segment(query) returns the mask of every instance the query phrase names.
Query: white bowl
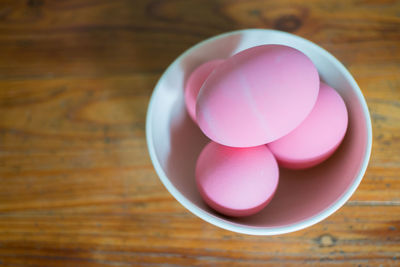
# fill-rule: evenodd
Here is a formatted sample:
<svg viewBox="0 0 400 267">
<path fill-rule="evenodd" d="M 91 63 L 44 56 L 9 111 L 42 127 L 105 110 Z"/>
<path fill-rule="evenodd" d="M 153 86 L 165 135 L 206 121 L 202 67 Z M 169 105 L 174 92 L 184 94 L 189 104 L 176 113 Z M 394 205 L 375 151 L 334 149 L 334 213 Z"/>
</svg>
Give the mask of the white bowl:
<svg viewBox="0 0 400 267">
<path fill-rule="evenodd" d="M 257 235 L 273 235 L 292 232 L 312 225 L 326 218 L 344 205 L 359 185 L 366 170 L 370 157 L 372 142 L 372 132 L 370 116 L 365 100 L 355 80 L 344 66 L 334 57 L 324 49 L 309 41 L 295 35 L 274 30 L 248 29 L 218 35 L 199 43 L 185 52 L 174 61 L 162 75 L 155 88 L 149 104 L 146 122 L 146 135 L 150 157 L 160 179 L 171 194 L 185 207 L 194 214 L 206 221 L 219 227 L 236 232 Z M 349 114 L 349 126 L 344 141 L 338 150 L 330 159 L 314 168 L 303 171 L 290 171 L 281 169 L 279 186 L 274 198 L 268 206 L 258 214 L 242 218 L 227 217 L 215 212 L 204 203 L 197 190 L 194 175 L 195 163 L 201 150 L 208 141 L 195 124 L 190 119 L 185 109 L 183 93 L 186 80 L 195 67 L 211 59 L 226 58 L 242 50 L 261 44 L 281 44 L 293 47 L 303 52 L 314 62 L 322 79 L 339 92 L 345 101 Z"/>
</svg>

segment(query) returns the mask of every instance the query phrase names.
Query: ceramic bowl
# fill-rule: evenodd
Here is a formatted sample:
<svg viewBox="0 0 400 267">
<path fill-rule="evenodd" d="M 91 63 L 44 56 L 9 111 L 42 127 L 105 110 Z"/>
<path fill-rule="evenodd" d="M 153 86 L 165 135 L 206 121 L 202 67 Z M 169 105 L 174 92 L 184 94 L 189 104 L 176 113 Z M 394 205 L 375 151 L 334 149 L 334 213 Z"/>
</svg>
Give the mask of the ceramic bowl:
<svg viewBox="0 0 400 267">
<path fill-rule="evenodd" d="M 273 235 L 287 233 L 306 228 L 324 219 L 339 209 L 352 195 L 360 183 L 366 170 L 370 157 L 372 141 L 371 119 L 366 102 L 358 85 L 347 69 L 331 54 L 314 43 L 292 34 L 273 30 L 255 29 L 247 29 L 219 35 L 199 43 L 185 52 L 174 61 L 161 76 L 153 92 L 148 109 L 146 124 L 146 135 L 150 157 L 159 178 L 171 194 L 188 210 L 209 223 L 234 232 L 257 235 Z M 195 166 L 198 155 L 208 141 L 186 112 L 184 102 L 184 85 L 194 68 L 211 59 L 226 58 L 242 50 L 261 44 L 280 44 L 293 47 L 305 53 L 314 63 L 322 79 L 338 91 L 345 101 L 349 115 L 349 123 L 347 133 L 339 149 L 325 162 L 313 168 L 301 171 L 292 171 L 281 168 L 279 185 L 273 200 L 259 213 L 248 217 L 238 218 L 226 217 L 209 208 L 202 199 L 196 187 L 195 178 Z"/>
</svg>

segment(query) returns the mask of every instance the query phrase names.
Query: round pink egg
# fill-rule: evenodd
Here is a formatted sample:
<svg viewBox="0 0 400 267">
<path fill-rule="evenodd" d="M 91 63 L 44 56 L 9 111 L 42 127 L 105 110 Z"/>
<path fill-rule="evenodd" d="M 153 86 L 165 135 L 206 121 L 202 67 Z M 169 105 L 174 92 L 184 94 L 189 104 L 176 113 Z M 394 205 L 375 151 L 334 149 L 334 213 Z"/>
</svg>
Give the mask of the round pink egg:
<svg viewBox="0 0 400 267">
<path fill-rule="evenodd" d="M 197 122 L 203 132 L 211 139 L 224 145 L 235 147 L 248 147 L 261 145 L 275 140 L 285 135 L 297 127 L 311 111 L 317 98 L 319 87 L 319 79 L 317 70 L 309 58 L 299 51 L 293 48 L 281 45 L 261 45 L 244 50 L 226 60 L 217 67 L 204 83 L 197 98 L 196 115 Z"/>
<path fill-rule="evenodd" d="M 207 204 L 220 213 L 230 216 L 246 216 L 251 215 L 259 211 L 269 203 L 275 193 L 278 183 L 279 175 L 279 171 L 277 163 L 273 155 L 265 145 L 256 147 L 246 148 L 236 148 L 224 146 L 211 141 L 203 150 L 198 159 L 196 167 L 196 181 L 201 195 Z"/>
<path fill-rule="evenodd" d="M 338 147 L 342 141 L 345 135 L 348 123 L 348 115 L 345 103 L 341 97 L 334 89 L 323 83 L 321 85 L 317 101 L 312 111 L 302 124 L 287 135 L 273 142 L 268 144 L 268 146 L 277 159 L 281 166 L 292 169 L 302 169 L 314 166 L 327 159 Z"/>
<path fill-rule="evenodd" d="M 215 59 L 217 60 L 212 60 L 205 63 L 199 66 L 193 71 L 189 77 L 185 87 L 185 91 L 184 95 L 186 108 L 191 118 L 196 122 L 196 100 L 200 89 L 203 84 L 212 71 L 214 70 L 216 66 L 217 66 L 224 61 L 221 59 Z"/>
</svg>

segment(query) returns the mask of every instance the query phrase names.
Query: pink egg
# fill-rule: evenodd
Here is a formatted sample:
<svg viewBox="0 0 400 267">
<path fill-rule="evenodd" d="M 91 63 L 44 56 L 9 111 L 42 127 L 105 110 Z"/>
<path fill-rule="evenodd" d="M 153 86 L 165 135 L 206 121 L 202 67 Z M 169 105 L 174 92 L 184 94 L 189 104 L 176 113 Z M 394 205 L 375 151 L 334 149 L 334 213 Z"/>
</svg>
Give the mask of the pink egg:
<svg viewBox="0 0 400 267">
<path fill-rule="evenodd" d="M 196 99 L 200 89 L 203 84 L 212 71 L 214 70 L 216 66 L 217 66 L 224 61 L 221 59 L 212 60 L 204 63 L 196 68 L 190 75 L 185 87 L 185 102 L 186 108 L 191 118 L 196 122 L 196 117 L 195 113 L 196 107 Z"/>
<path fill-rule="evenodd" d="M 310 59 L 301 52 L 293 48 L 281 45 L 262 45 L 247 49 L 227 59 L 216 68 L 203 85 L 197 98 L 196 119 L 202 131 L 211 139 L 221 144 L 234 147 L 247 147 L 261 145 L 275 140 L 287 134 L 297 127 L 307 116 L 311 111 L 318 96 L 319 84 L 318 72 Z"/>
<path fill-rule="evenodd" d="M 208 78 L 201 89 L 197 98 L 196 117 L 198 124 L 203 132 L 211 139 L 224 145 L 235 147 L 248 147 L 260 145 L 273 141 L 287 134 L 298 126 L 311 111 L 317 98 L 319 87 L 319 79 L 317 70 L 309 58 L 299 51 L 293 48 L 281 45 L 262 45 L 247 49 L 229 58 L 219 65 Z"/>
<path fill-rule="evenodd" d="M 317 102 L 309 116 L 301 124 L 301 125 L 287 135 L 273 142 L 268 144 L 268 146 L 277 159 L 281 166 L 292 169 L 301 169 L 311 167 L 316 165 L 327 159 L 338 147 L 342 141 L 345 135 L 348 123 L 348 113 L 344 102 L 340 95 L 332 88 L 325 84 L 321 83 Z"/>
<path fill-rule="evenodd" d="M 230 216 L 246 216 L 251 215 L 259 211 L 269 203 L 273 196 L 278 185 L 279 171 L 277 163 L 273 155 L 265 145 L 251 148 L 236 148 L 224 146 L 211 141 L 203 150 L 198 159 L 196 167 L 196 181 L 201 195 L 207 204 L 220 213 Z"/>
</svg>

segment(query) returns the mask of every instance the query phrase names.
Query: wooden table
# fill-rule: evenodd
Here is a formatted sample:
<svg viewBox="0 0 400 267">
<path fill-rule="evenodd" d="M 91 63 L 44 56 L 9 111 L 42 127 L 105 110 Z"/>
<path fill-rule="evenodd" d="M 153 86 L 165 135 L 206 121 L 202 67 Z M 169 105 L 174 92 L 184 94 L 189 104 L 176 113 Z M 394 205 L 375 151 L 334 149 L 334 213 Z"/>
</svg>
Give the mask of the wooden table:
<svg viewBox="0 0 400 267">
<path fill-rule="evenodd" d="M 388 0 L 286 1 L 215 1 L 173 0 L 169 1 L 89 0 L 58 1 L 42 0 L 0 0 L 0 266 L 144 266 L 164 263 L 168 266 L 183 265 L 236 266 L 400 266 L 400 2 Z M 203 39 L 224 32 L 244 28 L 273 28 L 295 33 L 313 41 L 325 48 L 345 64 L 358 82 L 367 100 L 372 115 L 374 136 L 372 158 L 362 184 L 346 205 L 323 222 L 302 231 L 274 237 L 258 237 L 232 233 L 213 226 L 192 215 L 171 196 L 159 181 L 148 156 L 145 138 L 145 118 L 148 101 L 157 80 L 168 65 L 182 52 Z"/>
</svg>

